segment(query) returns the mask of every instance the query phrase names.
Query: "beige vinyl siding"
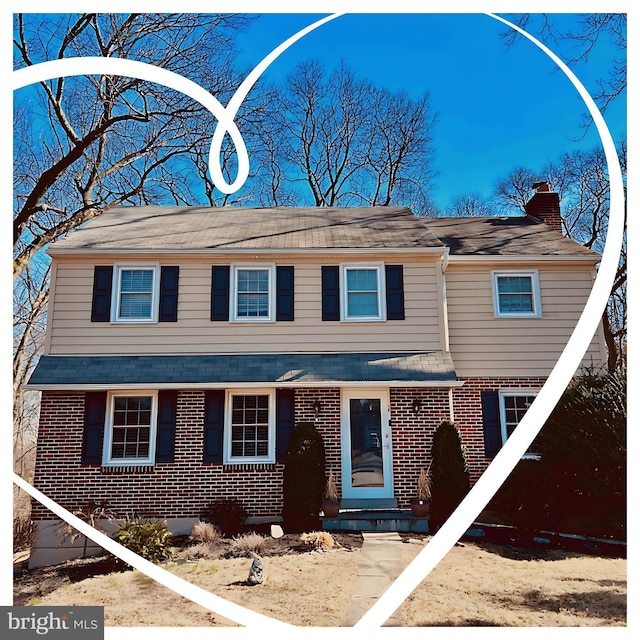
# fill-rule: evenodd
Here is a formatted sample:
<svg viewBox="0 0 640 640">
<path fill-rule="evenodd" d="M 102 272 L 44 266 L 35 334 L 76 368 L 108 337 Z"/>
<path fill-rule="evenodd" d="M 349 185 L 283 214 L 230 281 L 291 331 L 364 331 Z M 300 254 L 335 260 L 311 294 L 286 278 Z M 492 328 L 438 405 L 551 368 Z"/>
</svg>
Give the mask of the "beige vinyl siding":
<svg viewBox="0 0 640 640">
<path fill-rule="evenodd" d="M 502 268 L 498 265 L 470 265 L 450 264 L 446 272 L 447 294 L 451 351 L 457 374 L 461 377 L 484 376 L 547 376 L 561 353 L 581 313 L 591 289 L 593 278 L 592 268 L 587 265 L 541 263 Z M 492 270 L 512 271 L 537 269 L 540 285 L 542 316 L 538 318 L 498 318 L 494 316 L 492 281 Z M 600 363 L 605 360 L 600 330 L 592 340 L 584 361 Z"/>
<path fill-rule="evenodd" d="M 262 259 L 254 263 L 271 263 L 295 266 L 295 320 L 291 322 L 210 322 L 211 268 L 213 264 L 248 263 L 247 258 L 221 261 L 203 258 L 157 259 L 160 264 L 180 265 L 178 319 L 177 323 L 133 324 L 92 323 L 90 319 L 94 263 L 110 264 L 119 260 L 56 259 L 55 296 L 52 300 L 49 318 L 51 324 L 49 350 L 51 355 L 241 353 L 351 351 L 387 351 L 442 350 L 441 321 L 437 296 L 436 276 L 439 270 L 438 258 L 392 257 L 375 256 L 387 264 L 404 264 L 405 308 L 406 320 L 381 322 L 321 322 L 321 266 L 350 261 L 367 261 L 361 255 L 342 259 Z"/>
</svg>

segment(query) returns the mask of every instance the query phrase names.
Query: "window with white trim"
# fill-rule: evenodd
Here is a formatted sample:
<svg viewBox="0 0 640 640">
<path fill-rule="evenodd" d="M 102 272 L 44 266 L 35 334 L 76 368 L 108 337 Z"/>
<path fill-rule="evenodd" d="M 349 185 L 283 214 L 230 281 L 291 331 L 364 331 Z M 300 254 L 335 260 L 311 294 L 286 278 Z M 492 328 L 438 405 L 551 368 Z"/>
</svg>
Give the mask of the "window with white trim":
<svg viewBox="0 0 640 640">
<path fill-rule="evenodd" d="M 232 265 L 232 310 L 231 317 L 232 321 L 242 321 L 246 322 L 259 321 L 270 322 L 275 320 L 275 265 L 259 266 Z"/>
<path fill-rule="evenodd" d="M 496 317 L 541 317 L 541 306 L 538 275 L 537 271 L 513 271 L 509 272 L 493 271 L 493 280 L 494 310 Z"/>
<path fill-rule="evenodd" d="M 132 393 L 109 393 L 108 398 L 107 418 L 105 432 L 105 445 L 103 451 L 103 465 L 140 465 L 153 464 L 155 455 L 155 447 L 157 420 L 157 394 L 146 392 Z"/>
<path fill-rule="evenodd" d="M 385 320 L 386 312 L 386 303 L 384 297 L 384 265 L 380 263 L 353 263 L 341 265 L 342 321 L 372 321 Z"/>
<path fill-rule="evenodd" d="M 255 392 L 250 390 L 244 391 L 229 391 L 227 396 L 225 422 L 225 440 L 224 463 L 275 463 L 275 394 L 273 390 Z"/>
<path fill-rule="evenodd" d="M 157 322 L 159 271 L 159 265 L 116 265 L 114 270 L 115 286 L 114 285 L 115 304 L 112 304 L 113 314 L 112 320 L 116 322 Z"/>
<path fill-rule="evenodd" d="M 515 391 L 499 391 L 499 400 L 502 440 L 503 444 L 516 428 L 535 399 L 537 392 L 519 390 Z M 538 454 L 536 454 L 530 449 L 524 455 L 525 458 L 539 458 Z"/>
</svg>

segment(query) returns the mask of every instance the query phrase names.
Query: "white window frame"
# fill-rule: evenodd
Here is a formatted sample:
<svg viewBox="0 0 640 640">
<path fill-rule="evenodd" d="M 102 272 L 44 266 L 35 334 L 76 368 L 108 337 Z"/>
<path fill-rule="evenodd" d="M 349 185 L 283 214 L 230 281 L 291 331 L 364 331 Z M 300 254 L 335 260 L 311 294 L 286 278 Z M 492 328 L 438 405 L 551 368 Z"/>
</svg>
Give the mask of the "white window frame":
<svg viewBox="0 0 640 640">
<path fill-rule="evenodd" d="M 152 466 L 155 461 L 155 457 L 157 430 L 158 392 L 149 390 L 125 390 L 121 391 L 109 391 L 107 394 L 107 407 L 105 419 L 105 424 L 102 466 Z M 111 454 L 113 438 L 115 399 L 122 397 L 151 397 L 151 413 L 149 439 L 150 437 L 148 457 L 143 458 L 112 458 Z"/>
<path fill-rule="evenodd" d="M 275 400 L 275 389 L 253 388 L 240 388 L 236 389 L 227 389 L 225 400 L 224 433 L 223 464 L 271 464 L 275 463 L 275 440 L 276 426 L 275 413 L 276 409 Z M 266 456 L 232 456 L 232 405 L 234 396 L 251 396 L 264 395 L 268 396 L 268 452 Z"/>
<path fill-rule="evenodd" d="M 158 323 L 160 267 L 158 263 L 119 263 L 114 266 L 112 293 L 111 316 L 111 321 L 115 323 Z M 149 318 L 124 318 L 120 317 L 121 292 L 121 286 L 122 272 L 130 270 L 152 271 L 153 277 L 151 296 L 151 314 Z"/>
<path fill-rule="evenodd" d="M 340 281 L 341 303 L 341 320 L 345 322 L 373 322 L 386 320 L 385 270 L 383 262 L 350 262 L 350 263 L 340 263 Z M 377 277 L 378 309 L 377 314 L 369 316 L 350 316 L 348 313 L 348 300 L 347 275 L 349 270 L 355 270 L 362 269 L 375 270 Z"/>
<path fill-rule="evenodd" d="M 525 396 L 536 397 L 540 390 L 538 389 L 523 388 L 525 389 L 507 389 L 498 391 L 500 418 L 501 436 L 502 444 L 504 445 L 508 439 L 505 400 L 508 397 L 518 397 Z M 522 457 L 522 459 L 531 459 L 538 460 L 540 459 L 540 455 L 531 451 L 527 451 Z"/>
<path fill-rule="evenodd" d="M 506 318 L 523 318 L 542 317 L 542 312 L 538 271 L 536 270 L 512 270 L 510 271 L 493 271 L 492 276 L 494 311 L 495 317 Z M 503 277 L 529 277 L 531 281 L 532 291 L 532 302 L 533 310 L 530 312 L 511 312 L 501 311 L 498 287 L 498 280 Z"/>
<path fill-rule="evenodd" d="M 276 294 L 275 290 L 276 282 L 276 271 L 275 264 L 271 263 L 265 264 L 258 264 L 253 263 L 249 264 L 231 264 L 230 320 L 233 322 L 246 322 L 250 323 L 259 322 L 275 322 L 276 306 Z M 268 315 L 265 317 L 247 317 L 238 315 L 238 273 L 245 270 L 268 271 Z"/>
</svg>

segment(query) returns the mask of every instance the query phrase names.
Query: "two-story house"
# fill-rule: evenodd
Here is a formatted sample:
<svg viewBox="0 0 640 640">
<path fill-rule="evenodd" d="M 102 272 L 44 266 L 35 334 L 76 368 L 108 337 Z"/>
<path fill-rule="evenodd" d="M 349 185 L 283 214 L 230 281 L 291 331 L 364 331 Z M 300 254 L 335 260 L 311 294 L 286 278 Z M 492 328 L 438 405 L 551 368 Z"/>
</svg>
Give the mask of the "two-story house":
<svg viewBox="0 0 640 640">
<path fill-rule="evenodd" d="M 252 518 L 278 518 L 282 508 L 283 457 L 289 434 L 297 422 L 314 421 L 325 442 L 327 464 L 338 478 L 343 508 L 407 508 L 421 468 L 428 465 L 432 434 L 443 419 L 454 419 L 460 427 L 473 480 L 478 478 L 544 382 L 571 333 L 591 289 L 599 256 L 559 234 L 559 198 L 542 184 L 522 217 L 421 219 L 405 208 L 284 208 L 126 207 L 107 211 L 49 248 L 52 270 L 45 351 L 27 386 L 42 392 L 35 478 L 35 486 L 70 511 L 104 499 L 118 514 L 166 517 L 173 533 L 188 532 L 206 504 L 224 498 L 240 500 Z M 57 520 L 43 506 L 33 503 L 37 536 L 30 563 L 35 567 L 77 555 L 77 550 L 57 546 Z M 587 352 L 587 361 L 605 361 L 604 342 L 598 333 Z"/>
</svg>

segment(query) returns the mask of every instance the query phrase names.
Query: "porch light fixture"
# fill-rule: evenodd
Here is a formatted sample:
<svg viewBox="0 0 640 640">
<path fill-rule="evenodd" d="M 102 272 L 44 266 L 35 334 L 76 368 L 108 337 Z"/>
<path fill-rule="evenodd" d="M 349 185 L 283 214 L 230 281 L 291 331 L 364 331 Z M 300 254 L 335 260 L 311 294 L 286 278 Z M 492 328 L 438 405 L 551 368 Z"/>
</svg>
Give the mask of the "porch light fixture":
<svg viewBox="0 0 640 640">
<path fill-rule="evenodd" d="M 317 398 L 313 403 L 312 408 L 313 406 L 314 413 L 316 416 L 320 413 L 321 409 L 321 403 Z"/>
<path fill-rule="evenodd" d="M 413 399 L 412 405 L 412 409 L 414 413 L 418 413 L 419 412 L 421 408 L 422 402 L 420 398 L 417 397 Z"/>
</svg>

